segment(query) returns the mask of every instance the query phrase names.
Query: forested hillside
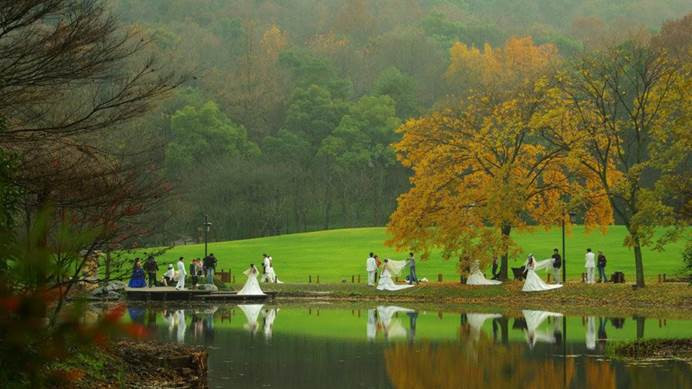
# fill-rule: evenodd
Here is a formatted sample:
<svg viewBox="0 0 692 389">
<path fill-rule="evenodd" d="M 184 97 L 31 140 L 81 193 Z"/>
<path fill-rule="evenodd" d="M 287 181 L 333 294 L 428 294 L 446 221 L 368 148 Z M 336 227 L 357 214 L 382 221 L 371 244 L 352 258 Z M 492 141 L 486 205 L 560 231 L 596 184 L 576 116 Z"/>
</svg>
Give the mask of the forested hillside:
<svg viewBox="0 0 692 389">
<path fill-rule="evenodd" d="M 409 173 L 398 163 L 391 145 L 400 136 L 394 131 L 408 119 L 457 101 L 470 88 L 485 86 L 482 72 L 469 72 L 454 65 L 474 57 L 473 48 L 503 47 L 508 51 L 532 53 L 550 51 L 563 58 L 570 58 L 583 50 L 619 40 L 634 32 L 657 31 L 665 20 L 681 17 L 692 8 L 687 0 L 614 1 L 610 0 L 359 0 L 339 1 L 305 0 L 232 1 L 220 0 L 113 0 L 109 3 L 118 19 L 151 37 L 151 50 L 180 71 L 193 75 L 189 82 L 155 112 L 129 126 L 144 139 L 155 139 L 160 146 L 154 158 L 163 166 L 158 175 L 171 184 L 173 195 L 156 217 L 162 231 L 151 243 L 199 238 L 204 213 L 212 220 L 211 239 L 224 240 L 336 227 L 384 225 L 395 208 L 397 196 L 407 190 Z M 515 40 L 509 38 L 528 36 L 532 39 Z"/>
</svg>

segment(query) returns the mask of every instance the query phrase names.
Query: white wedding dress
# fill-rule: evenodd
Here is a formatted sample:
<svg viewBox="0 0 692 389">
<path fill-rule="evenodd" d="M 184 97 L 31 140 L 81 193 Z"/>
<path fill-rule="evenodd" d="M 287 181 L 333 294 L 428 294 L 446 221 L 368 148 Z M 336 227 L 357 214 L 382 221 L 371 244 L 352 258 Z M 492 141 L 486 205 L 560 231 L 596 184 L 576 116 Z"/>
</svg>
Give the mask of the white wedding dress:
<svg viewBox="0 0 692 389">
<path fill-rule="evenodd" d="M 279 280 L 273 268 L 271 265 L 265 268 L 265 282 L 282 284 L 283 282 Z"/>
<path fill-rule="evenodd" d="M 395 291 L 410 288 L 416 286 L 412 284 L 410 285 L 406 284 L 400 285 L 395 284 L 392 279 L 392 275 L 397 276 L 405 266 L 408 261 L 400 261 L 388 260 L 388 262 L 383 265 L 383 270 L 380 276 L 376 290 L 382 290 Z"/>
<path fill-rule="evenodd" d="M 248 278 L 245 284 L 241 290 L 237 292 L 237 295 L 266 295 L 261 289 L 259 283 L 257 279 L 257 269 L 251 268 L 243 272 Z"/>
<path fill-rule="evenodd" d="M 526 292 L 543 291 L 555 289 L 559 288 L 563 286 L 562 284 L 547 284 L 540 278 L 536 272 L 536 270 L 547 268 L 552 265 L 553 258 L 540 261 L 533 261 L 533 265 L 525 264 L 527 270 L 527 274 L 525 282 L 522 291 Z"/>
<path fill-rule="evenodd" d="M 550 343 L 555 343 L 556 339 L 554 333 L 550 331 L 539 331 L 538 328 L 548 317 L 562 317 L 562 314 L 548 311 L 524 310 L 522 311 L 527 325 L 526 334 L 527 342 L 530 348 L 533 348 L 537 342 Z"/>
<path fill-rule="evenodd" d="M 502 281 L 496 280 L 490 280 L 486 279 L 480 269 L 479 261 L 474 261 L 474 262 L 471 268 L 471 273 L 467 280 L 466 285 L 498 285 L 502 283 Z"/>
</svg>

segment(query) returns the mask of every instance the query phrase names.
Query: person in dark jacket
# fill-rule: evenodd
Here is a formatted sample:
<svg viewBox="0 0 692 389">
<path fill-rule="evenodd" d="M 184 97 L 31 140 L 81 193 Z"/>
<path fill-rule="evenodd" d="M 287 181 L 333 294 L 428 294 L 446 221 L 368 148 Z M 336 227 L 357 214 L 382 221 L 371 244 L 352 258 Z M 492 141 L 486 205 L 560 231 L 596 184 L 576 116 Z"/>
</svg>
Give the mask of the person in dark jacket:
<svg viewBox="0 0 692 389">
<path fill-rule="evenodd" d="M 156 277 L 158 269 L 158 265 L 153 255 L 150 255 L 147 259 L 144 265 L 144 270 L 146 271 L 148 278 L 148 287 L 156 287 Z"/>
<path fill-rule="evenodd" d="M 498 268 L 499 268 L 497 256 L 493 256 L 492 267 L 492 271 L 491 269 L 492 275 L 492 280 L 496 280 L 498 279 L 500 274 L 499 273 Z"/>
<path fill-rule="evenodd" d="M 599 282 L 607 282 L 607 277 L 605 271 L 606 263 L 607 261 L 605 256 L 602 251 L 598 251 L 597 264 L 599 275 Z"/>
<path fill-rule="evenodd" d="M 205 257 L 203 261 L 204 269 L 206 276 L 208 285 L 209 284 L 213 284 L 213 281 L 215 269 L 217 264 L 217 260 L 212 252 L 206 257 Z"/>
</svg>

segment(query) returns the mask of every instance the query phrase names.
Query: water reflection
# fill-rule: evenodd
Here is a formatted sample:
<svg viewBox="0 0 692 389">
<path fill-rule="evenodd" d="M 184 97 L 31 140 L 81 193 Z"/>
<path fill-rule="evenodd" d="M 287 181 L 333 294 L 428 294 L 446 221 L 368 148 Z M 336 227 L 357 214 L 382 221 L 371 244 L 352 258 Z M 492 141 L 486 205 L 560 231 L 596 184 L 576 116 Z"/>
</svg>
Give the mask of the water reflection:
<svg viewBox="0 0 692 389">
<path fill-rule="evenodd" d="M 389 305 L 365 307 L 359 306 L 243 304 L 214 306 L 150 308 L 135 306 L 128 307 L 129 319 L 147 326 L 156 337 L 173 342 L 209 345 L 210 382 L 248 388 L 265 386 L 284 387 L 321 388 L 326 381 L 335 383 L 331 387 L 401 388 L 430 387 L 448 388 L 469 387 L 573 387 L 637 387 L 637 382 L 657 382 L 664 387 L 690 387 L 690 366 L 683 363 L 663 361 L 650 365 L 629 365 L 601 358 L 608 342 L 643 338 L 692 337 L 691 320 L 669 320 L 588 316 L 582 317 L 567 317 L 558 312 L 527 310 L 511 315 L 490 312 L 454 310 L 435 310 Z M 266 373 L 266 366 L 273 366 L 272 371 Z"/>
<path fill-rule="evenodd" d="M 537 342 L 553 344 L 562 338 L 561 320 L 559 324 L 556 318 L 562 318 L 563 314 L 546 311 L 524 310 L 522 311 L 526 324 L 525 333 L 527 343 L 532 350 Z M 551 324 L 549 328 L 540 331 L 539 328 L 547 319 Z"/>
</svg>

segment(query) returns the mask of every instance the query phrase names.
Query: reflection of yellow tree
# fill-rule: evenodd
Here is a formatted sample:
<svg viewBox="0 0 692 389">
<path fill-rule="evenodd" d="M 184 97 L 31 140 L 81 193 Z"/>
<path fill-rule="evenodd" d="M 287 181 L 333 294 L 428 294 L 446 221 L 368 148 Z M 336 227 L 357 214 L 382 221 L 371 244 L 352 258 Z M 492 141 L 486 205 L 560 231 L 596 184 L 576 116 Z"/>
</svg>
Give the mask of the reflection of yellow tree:
<svg viewBox="0 0 692 389">
<path fill-rule="evenodd" d="M 521 345 L 513 345 L 506 347 L 498 347 L 485 339 L 481 339 L 470 353 L 467 348 L 456 345 L 432 345 L 425 343 L 418 345 L 415 351 L 404 344 L 397 344 L 385 350 L 386 367 L 391 381 L 395 388 L 478 388 L 513 387 L 548 388 L 552 389 L 563 386 L 566 372 L 567 386 L 569 386 L 574 376 L 574 359 L 567 360 L 565 373 L 562 361 L 544 361 L 527 359 L 523 354 Z"/>
<path fill-rule="evenodd" d="M 606 362 L 600 362 L 587 359 L 585 367 L 586 377 L 586 387 L 591 388 L 602 388 L 604 389 L 616 387 L 616 379 L 614 369 Z"/>
</svg>

